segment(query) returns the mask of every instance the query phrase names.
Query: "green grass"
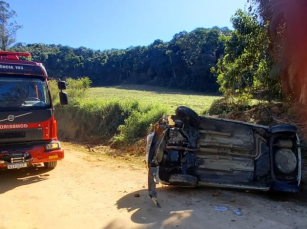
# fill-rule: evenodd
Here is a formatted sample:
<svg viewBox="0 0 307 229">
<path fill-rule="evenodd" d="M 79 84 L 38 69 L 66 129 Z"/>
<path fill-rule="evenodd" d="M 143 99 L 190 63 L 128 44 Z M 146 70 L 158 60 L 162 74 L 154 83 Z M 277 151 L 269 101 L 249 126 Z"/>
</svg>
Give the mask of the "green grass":
<svg viewBox="0 0 307 229">
<path fill-rule="evenodd" d="M 167 109 L 167 114 L 174 114 L 176 108 L 181 105 L 190 107 L 199 114 L 201 114 L 206 110 L 208 110 L 213 101 L 222 97 L 216 96 L 208 95 L 200 93 L 184 91 L 180 90 L 174 90 L 165 88 L 140 85 L 123 85 L 125 86 L 105 87 L 98 87 L 90 88 L 90 90 L 85 97 L 84 100 L 110 100 L 117 99 L 122 101 L 127 100 L 137 100 L 139 103 L 148 105 L 153 104 L 157 104 L 164 105 Z"/>
<path fill-rule="evenodd" d="M 59 106 L 56 84 L 56 82 L 50 82 L 51 89 L 53 100 L 56 105 L 56 118 L 58 122 L 58 131 L 59 135 L 62 139 L 78 141 L 102 143 L 110 142 L 114 147 L 128 146 L 143 138 L 149 133 L 151 126 L 165 114 L 174 114 L 176 108 L 181 105 L 190 107 L 199 114 L 203 114 L 211 105 L 213 101 L 221 97 L 215 96 L 210 96 L 199 93 L 155 87 L 135 85 L 130 85 L 111 87 L 90 88 L 86 78 L 81 78 L 76 80 L 68 79 L 68 87 L 66 91 L 69 98 L 69 105 L 64 107 Z"/>
</svg>

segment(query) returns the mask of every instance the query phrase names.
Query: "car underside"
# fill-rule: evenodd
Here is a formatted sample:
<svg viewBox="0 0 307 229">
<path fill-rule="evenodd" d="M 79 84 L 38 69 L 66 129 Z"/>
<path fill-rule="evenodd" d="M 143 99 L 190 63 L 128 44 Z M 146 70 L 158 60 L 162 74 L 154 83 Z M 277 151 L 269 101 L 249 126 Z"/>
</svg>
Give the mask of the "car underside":
<svg viewBox="0 0 307 229">
<path fill-rule="evenodd" d="M 261 190 L 265 191 L 272 190 L 294 192 L 298 192 L 301 176 L 301 160 L 300 143 L 297 133 L 297 127 L 290 125 L 283 125 L 271 127 L 224 119 L 203 116 L 199 116 L 190 108 L 181 106 L 176 109 L 176 115 L 162 117 L 153 127 L 153 131 L 147 137 L 146 157 L 148 168 L 148 182 L 149 194 L 158 207 L 157 195 L 155 187 L 158 183 L 181 186 L 207 186 Z"/>
</svg>

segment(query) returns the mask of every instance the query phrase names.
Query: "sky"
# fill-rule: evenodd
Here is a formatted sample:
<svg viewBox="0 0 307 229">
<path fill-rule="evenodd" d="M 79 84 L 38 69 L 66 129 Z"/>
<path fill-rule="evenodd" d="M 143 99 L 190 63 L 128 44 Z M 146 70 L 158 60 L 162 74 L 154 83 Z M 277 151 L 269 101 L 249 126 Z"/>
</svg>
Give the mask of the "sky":
<svg viewBox="0 0 307 229">
<path fill-rule="evenodd" d="M 214 26 L 222 27 L 226 26 L 232 29 L 230 19 L 237 9 L 244 9 L 247 0 L 6 0 L 10 5 L 11 9 L 15 10 L 17 14 L 16 22 L 24 27 L 18 31 L 16 42 L 23 42 L 27 44 L 38 43 L 67 45 L 74 48 L 82 46 L 96 50 L 117 49 L 124 49 L 131 46 L 148 45 L 158 38 L 164 41 L 170 41 L 175 34 L 181 31 L 185 31 L 189 32 L 199 27 L 210 28 Z"/>
</svg>

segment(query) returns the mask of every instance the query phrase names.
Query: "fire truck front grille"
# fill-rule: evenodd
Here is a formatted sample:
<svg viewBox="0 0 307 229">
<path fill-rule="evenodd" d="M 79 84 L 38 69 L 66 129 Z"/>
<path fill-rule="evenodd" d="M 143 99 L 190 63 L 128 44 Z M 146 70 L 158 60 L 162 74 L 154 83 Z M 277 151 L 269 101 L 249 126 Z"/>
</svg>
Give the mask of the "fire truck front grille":
<svg viewBox="0 0 307 229">
<path fill-rule="evenodd" d="M 27 152 L 12 152 L 8 153 L 0 153 L 0 159 L 9 163 L 26 162 L 28 162 L 32 160 L 33 159 L 31 155 Z"/>
<path fill-rule="evenodd" d="M 24 138 L 26 137 L 26 133 L 24 132 L 3 132 L 5 133 L 0 133 L 0 139 L 5 139 L 20 138 Z"/>
</svg>

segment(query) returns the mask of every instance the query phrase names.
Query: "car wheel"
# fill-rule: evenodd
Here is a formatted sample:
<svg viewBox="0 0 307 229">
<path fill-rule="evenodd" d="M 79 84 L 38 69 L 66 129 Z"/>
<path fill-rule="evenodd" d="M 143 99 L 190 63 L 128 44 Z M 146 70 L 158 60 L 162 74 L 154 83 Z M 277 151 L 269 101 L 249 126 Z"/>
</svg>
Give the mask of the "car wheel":
<svg viewBox="0 0 307 229">
<path fill-rule="evenodd" d="M 45 168 L 52 169 L 56 167 L 57 163 L 57 161 L 54 161 L 50 162 L 45 162 L 44 164 Z"/>
<path fill-rule="evenodd" d="M 176 110 L 176 116 L 183 122 L 188 121 L 189 125 L 192 127 L 199 127 L 200 123 L 200 119 L 196 112 L 194 111 L 190 108 L 183 106 L 179 106 Z"/>
</svg>

